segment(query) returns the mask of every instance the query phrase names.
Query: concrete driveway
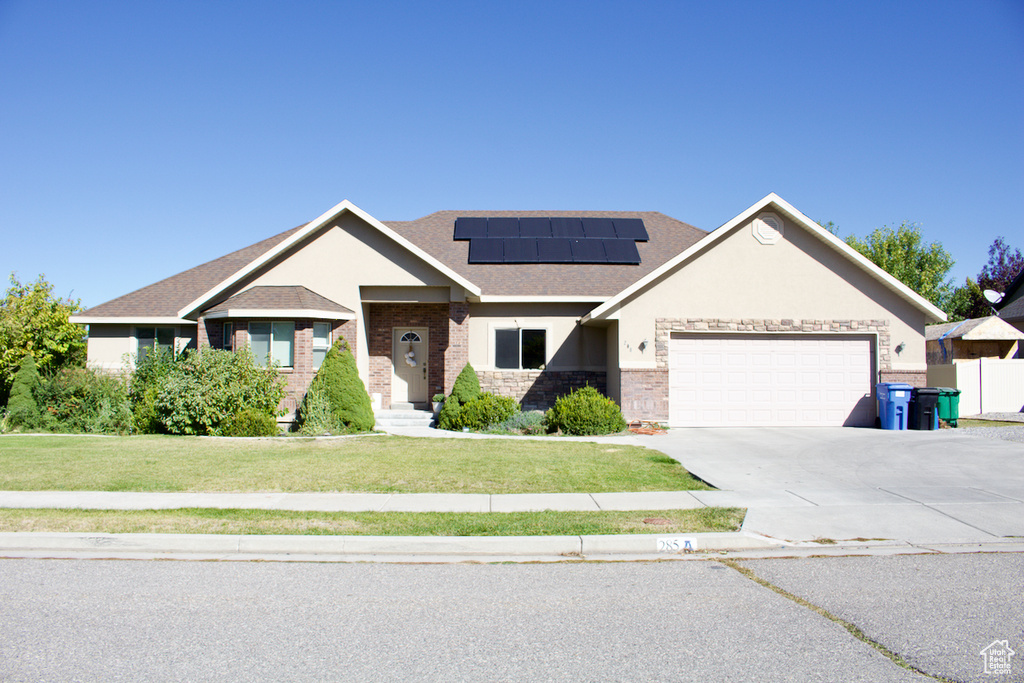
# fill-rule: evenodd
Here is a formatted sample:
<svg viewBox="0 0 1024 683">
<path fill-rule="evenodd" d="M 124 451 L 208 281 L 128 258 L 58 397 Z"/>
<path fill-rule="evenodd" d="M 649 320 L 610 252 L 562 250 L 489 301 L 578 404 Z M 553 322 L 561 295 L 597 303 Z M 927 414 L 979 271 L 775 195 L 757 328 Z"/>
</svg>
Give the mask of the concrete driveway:
<svg viewBox="0 0 1024 683">
<path fill-rule="evenodd" d="M 752 428 L 748 429 L 685 429 L 650 438 L 643 444 L 662 451 L 680 461 L 689 471 L 721 490 L 694 495 L 707 504 L 746 506 L 749 511 L 743 529 L 782 539 L 801 541 L 820 539 L 883 539 L 915 544 L 945 544 L 1007 542 L 1024 539 L 1024 445 L 945 430 L 927 432 L 840 428 Z"/>
</svg>

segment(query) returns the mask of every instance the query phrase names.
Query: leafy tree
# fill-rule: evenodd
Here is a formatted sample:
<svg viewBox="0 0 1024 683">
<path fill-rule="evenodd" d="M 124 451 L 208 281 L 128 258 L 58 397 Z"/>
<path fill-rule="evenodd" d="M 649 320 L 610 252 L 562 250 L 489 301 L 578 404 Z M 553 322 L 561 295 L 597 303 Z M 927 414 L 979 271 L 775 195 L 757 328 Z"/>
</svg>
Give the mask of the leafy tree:
<svg viewBox="0 0 1024 683">
<path fill-rule="evenodd" d="M 818 225 L 825 229 L 827 231 L 834 236 L 839 237 L 839 227 L 832 221 L 825 222 L 817 221 Z"/>
<path fill-rule="evenodd" d="M 449 430 L 458 430 L 470 425 L 465 423 L 462 413 L 464 405 L 481 395 L 479 379 L 471 365 L 467 363 L 455 380 L 451 394 L 446 400 L 437 421 L 438 428 Z"/>
<path fill-rule="evenodd" d="M 846 240 L 847 244 L 938 307 L 945 309 L 953 293 L 952 280 L 946 278 L 955 261 L 939 242 L 924 243 L 919 224 L 904 222 L 895 230 L 888 226 L 877 228 L 862 241 L 852 234 Z"/>
<path fill-rule="evenodd" d="M 35 282 L 22 284 L 12 272 L 10 276 L 10 286 L 0 304 L 0 398 L 6 397 L 18 367 L 25 355 L 31 355 L 40 373 L 49 374 L 63 367 L 84 365 L 86 356 L 85 333 L 84 328 L 69 321 L 70 316 L 81 309 L 80 300 L 53 298 L 53 287 L 41 274 Z"/>
<path fill-rule="evenodd" d="M 974 282 L 969 278 L 954 293 L 948 310 L 951 320 L 984 317 L 992 315 L 992 309 L 983 295 L 983 290 L 990 289 L 1004 293 L 1011 283 L 1024 267 L 1024 258 L 1018 248 L 1011 249 L 1001 236 L 995 239 L 988 252 L 989 259 Z"/>
<path fill-rule="evenodd" d="M 41 387 L 41 381 L 34 359 L 27 353 L 22 360 L 15 375 L 7 407 L 8 424 L 12 427 L 31 430 L 40 428 L 42 423 L 42 415 L 35 395 Z"/>
</svg>

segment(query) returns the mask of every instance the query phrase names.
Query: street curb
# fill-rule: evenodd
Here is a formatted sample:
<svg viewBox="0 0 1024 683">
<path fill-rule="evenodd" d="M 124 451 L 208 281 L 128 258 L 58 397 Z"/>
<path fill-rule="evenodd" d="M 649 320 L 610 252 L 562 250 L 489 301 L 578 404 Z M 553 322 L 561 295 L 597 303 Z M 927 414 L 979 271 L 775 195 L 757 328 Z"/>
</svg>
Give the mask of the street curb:
<svg viewBox="0 0 1024 683">
<path fill-rule="evenodd" d="M 561 536 L 466 537 L 387 536 L 231 535 L 199 534 L 139 534 L 8 532 L 0 533 L 0 557 L 8 557 L 22 553 L 49 556 L 64 556 L 82 553 L 112 557 L 127 555 L 215 555 L 219 556 L 254 555 L 352 556 L 366 558 L 373 556 L 395 556 L 412 557 L 439 556 L 461 558 L 514 557 L 581 558 L 597 555 L 653 555 L 668 556 L 703 551 L 767 550 L 791 545 L 743 531 L 722 533 Z"/>
</svg>

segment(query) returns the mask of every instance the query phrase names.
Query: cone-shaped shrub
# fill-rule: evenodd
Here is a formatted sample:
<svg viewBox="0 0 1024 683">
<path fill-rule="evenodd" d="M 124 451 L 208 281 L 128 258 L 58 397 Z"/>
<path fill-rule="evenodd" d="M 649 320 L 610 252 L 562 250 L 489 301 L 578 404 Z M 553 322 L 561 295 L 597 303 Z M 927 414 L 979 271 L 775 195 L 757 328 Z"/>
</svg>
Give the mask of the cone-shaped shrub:
<svg viewBox="0 0 1024 683">
<path fill-rule="evenodd" d="M 459 430 L 466 426 L 462 413 L 462 407 L 467 403 L 480 396 L 481 392 L 478 377 L 471 365 L 467 363 L 457 377 L 453 385 L 452 393 L 447 398 L 437 420 L 437 425 L 440 429 L 451 430 Z"/>
<path fill-rule="evenodd" d="M 327 354 L 307 393 L 300 411 L 300 420 L 305 427 L 306 416 L 311 412 L 318 395 L 325 395 L 329 404 L 332 424 L 331 431 L 358 432 L 370 431 L 374 428 L 375 421 L 369 396 L 362 381 L 359 376 L 355 360 L 345 340 L 339 337 Z"/>
<path fill-rule="evenodd" d="M 456 400 L 460 406 L 465 404 L 480 395 L 481 391 L 478 377 L 471 365 L 467 363 L 455 380 L 450 398 Z"/>
<path fill-rule="evenodd" d="M 37 429 L 41 427 L 42 417 L 35 395 L 41 384 L 36 364 L 33 357 L 27 353 L 22 360 L 14 377 L 7 406 L 8 419 L 10 427 L 19 427 L 23 429 Z"/>
</svg>

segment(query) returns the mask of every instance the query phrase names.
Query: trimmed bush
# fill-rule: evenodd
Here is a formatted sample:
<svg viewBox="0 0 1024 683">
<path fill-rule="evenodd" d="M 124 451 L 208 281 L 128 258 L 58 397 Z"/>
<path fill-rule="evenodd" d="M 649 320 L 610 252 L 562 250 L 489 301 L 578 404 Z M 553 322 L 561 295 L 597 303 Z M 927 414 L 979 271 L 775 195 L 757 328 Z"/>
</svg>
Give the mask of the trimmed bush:
<svg viewBox="0 0 1024 683">
<path fill-rule="evenodd" d="M 505 421 L 520 411 L 519 405 L 513 397 L 499 396 L 486 392 L 479 395 L 462 406 L 460 417 L 462 427 L 468 427 L 473 430 L 484 430 L 491 426 Z"/>
<path fill-rule="evenodd" d="M 304 399 L 299 415 L 300 427 L 305 427 L 307 413 L 315 413 L 313 401 L 320 400 L 318 394 L 325 396 L 330 407 L 331 422 L 327 431 L 350 433 L 371 431 L 375 423 L 370 399 L 365 387 L 359 376 L 355 360 L 345 340 L 339 337 L 327 354 Z"/>
<path fill-rule="evenodd" d="M 464 405 L 481 394 L 480 386 L 478 377 L 471 365 L 467 363 L 455 380 L 449 400 L 454 399 L 460 406 Z"/>
<path fill-rule="evenodd" d="M 165 430 L 172 434 L 205 435 L 219 435 L 232 417 L 246 409 L 273 415 L 285 394 L 285 381 L 273 366 L 268 368 L 256 365 L 252 354 L 246 349 L 235 352 L 219 349 L 205 348 L 187 354 L 181 359 L 175 361 L 167 375 L 157 382 L 158 390 L 155 402 L 155 411 Z"/>
<path fill-rule="evenodd" d="M 437 427 L 441 429 L 456 431 L 471 425 L 466 424 L 462 414 L 464 405 L 480 395 L 479 379 L 471 365 L 467 363 L 454 382 L 452 392 L 445 401 L 437 420 Z"/>
<path fill-rule="evenodd" d="M 223 435 L 234 437 L 256 437 L 275 436 L 279 434 L 279 430 L 275 417 L 270 414 L 252 409 L 245 409 L 233 416 L 223 430 Z"/>
<path fill-rule="evenodd" d="M 617 404 L 610 399 L 602 395 L 594 387 L 586 386 L 556 400 L 555 406 L 547 411 L 545 418 L 549 431 L 557 430 L 569 435 L 599 435 L 619 432 L 625 430 L 627 425 Z"/>
<path fill-rule="evenodd" d="M 43 418 L 36 397 L 41 388 L 41 381 L 34 358 L 28 354 L 20 362 L 18 371 L 15 373 L 7 405 L 7 422 L 9 428 L 18 428 L 26 430 L 38 429 L 42 427 Z"/>
</svg>

